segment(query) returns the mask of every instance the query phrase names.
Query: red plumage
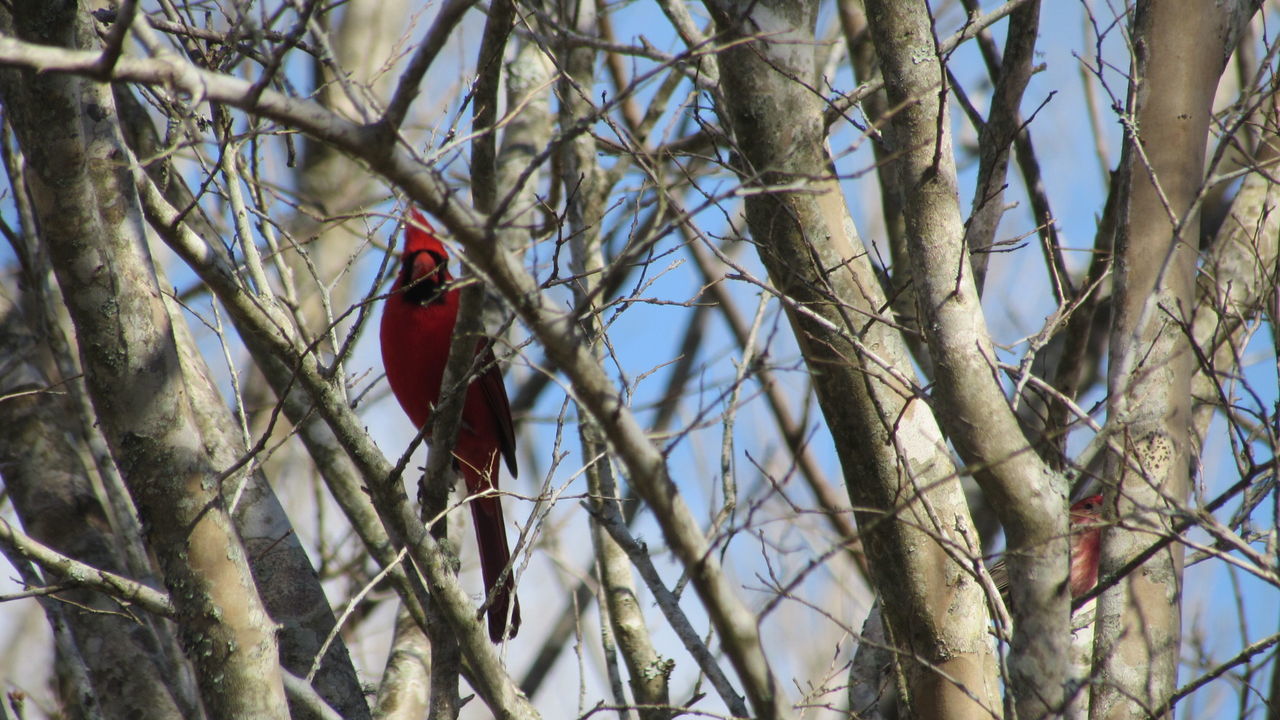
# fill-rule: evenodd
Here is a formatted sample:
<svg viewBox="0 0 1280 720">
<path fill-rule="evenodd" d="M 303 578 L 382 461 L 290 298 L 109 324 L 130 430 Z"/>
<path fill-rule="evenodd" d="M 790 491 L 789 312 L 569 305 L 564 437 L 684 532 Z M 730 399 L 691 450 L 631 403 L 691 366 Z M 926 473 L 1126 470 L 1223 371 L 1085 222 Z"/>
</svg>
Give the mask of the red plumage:
<svg viewBox="0 0 1280 720">
<path fill-rule="evenodd" d="M 1069 586 L 1070 596 L 1074 599 L 1085 594 L 1097 584 L 1100 552 L 1102 495 L 1093 495 L 1076 502 L 1070 508 L 1070 549 Z M 1009 578 L 1005 558 L 1001 557 L 991 564 L 988 569 L 996 587 L 1008 603 L 1008 590 Z"/>
<path fill-rule="evenodd" d="M 1080 597 L 1097 585 L 1100 553 L 1100 543 L 1102 527 L 1101 522 L 1102 495 L 1094 495 L 1085 498 L 1072 505 L 1070 509 L 1070 518 L 1071 532 L 1069 585 L 1072 598 Z"/>
<path fill-rule="evenodd" d="M 385 304 L 380 327 L 381 350 L 389 384 L 399 403 L 416 427 L 426 426 L 439 399 L 442 380 L 458 310 L 459 291 L 449 286 L 453 279 L 448 270 L 448 252 L 426 219 L 415 210 L 410 210 L 400 270 Z M 454 449 L 454 464 L 463 477 L 469 496 L 497 488 L 499 454 L 504 458 L 513 478 L 516 474 L 514 435 L 507 395 L 491 349 L 482 341 L 476 346 L 484 371 L 467 388 L 458 437 Z M 491 641 L 498 642 L 503 638 L 510 606 L 509 637 L 515 637 L 521 620 L 511 572 L 499 585 L 499 576 L 511 560 L 500 499 L 495 494 L 470 501 L 489 607 L 488 624 Z"/>
</svg>

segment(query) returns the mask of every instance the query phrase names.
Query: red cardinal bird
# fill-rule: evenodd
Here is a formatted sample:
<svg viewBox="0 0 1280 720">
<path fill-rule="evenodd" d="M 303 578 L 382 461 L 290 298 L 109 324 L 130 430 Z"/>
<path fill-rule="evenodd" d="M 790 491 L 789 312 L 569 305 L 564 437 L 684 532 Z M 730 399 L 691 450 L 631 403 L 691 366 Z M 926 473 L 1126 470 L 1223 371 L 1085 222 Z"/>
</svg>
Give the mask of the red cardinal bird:
<svg viewBox="0 0 1280 720">
<path fill-rule="evenodd" d="M 381 350 L 388 381 L 399 403 L 416 427 L 429 427 L 433 407 L 438 403 L 443 376 L 459 306 L 459 290 L 448 287 L 453 279 L 448 270 L 448 253 L 425 218 L 415 210 L 410 210 L 401 267 L 383 311 L 380 330 Z M 507 395 L 491 349 L 482 340 L 476 349 L 485 370 L 466 390 L 462 421 L 454 450 L 455 467 L 463 476 L 469 495 L 497 489 L 499 453 L 515 477 L 514 434 Z M 499 585 L 499 577 L 511 558 L 499 496 L 493 495 L 470 501 L 489 604 L 488 615 L 490 640 L 500 642 L 505 633 L 510 603 L 509 637 L 515 637 L 521 619 L 510 572 Z"/>
<path fill-rule="evenodd" d="M 1100 551 L 1102 495 L 1093 495 L 1074 503 L 1070 508 L 1070 522 L 1071 526 L 1069 588 L 1072 598 L 1076 598 L 1088 592 L 1097 582 Z M 1008 603 L 1008 571 L 1003 557 L 989 566 L 989 572 L 997 588 Z"/>
</svg>

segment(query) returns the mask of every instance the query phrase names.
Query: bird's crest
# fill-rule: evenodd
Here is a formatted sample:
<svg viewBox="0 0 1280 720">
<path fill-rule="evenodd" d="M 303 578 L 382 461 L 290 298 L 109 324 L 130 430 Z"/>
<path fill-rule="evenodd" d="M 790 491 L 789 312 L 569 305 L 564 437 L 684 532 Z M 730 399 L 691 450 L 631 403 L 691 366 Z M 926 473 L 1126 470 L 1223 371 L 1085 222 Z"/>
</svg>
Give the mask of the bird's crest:
<svg viewBox="0 0 1280 720">
<path fill-rule="evenodd" d="M 415 208 L 410 208 L 405 225 L 405 242 L 404 253 L 407 255 L 416 251 L 426 251 L 438 254 L 445 258 L 449 256 L 448 251 L 436 235 L 436 230 L 423 214 Z"/>
</svg>

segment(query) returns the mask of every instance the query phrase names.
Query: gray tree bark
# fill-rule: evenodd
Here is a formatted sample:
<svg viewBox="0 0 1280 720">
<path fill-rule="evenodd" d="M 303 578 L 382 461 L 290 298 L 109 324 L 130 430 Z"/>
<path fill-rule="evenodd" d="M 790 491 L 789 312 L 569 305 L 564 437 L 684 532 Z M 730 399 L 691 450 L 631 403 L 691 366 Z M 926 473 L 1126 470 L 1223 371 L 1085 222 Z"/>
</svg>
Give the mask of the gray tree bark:
<svg viewBox="0 0 1280 720">
<path fill-rule="evenodd" d="M 219 472 L 204 449 L 194 402 L 184 389 L 177 345 L 146 248 L 145 225 L 129 171 L 122 161 L 128 154 L 119 131 L 109 85 L 67 76 L 38 76 L 29 71 L 6 71 L 0 81 L 5 106 L 13 111 L 14 129 L 28 153 L 33 203 L 76 332 L 89 392 L 114 456 L 147 529 L 184 630 L 183 643 L 195 663 L 205 708 L 215 716 L 288 717 L 274 631 L 256 592 L 245 554 L 220 495 Z M 20 37 L 78 49 L 94 41 L 77 3 L 16 5 L 10 21 Z"/>
<path fill-rule="evenodd" d="M 1117 224 L 1117 309 L 1111 339 L 1108 413 L 1115 444 L 1123 453 L 1108 456 L 1106 508 L 1121 524 L 1103 535 L 1102 573 L 1127 565 L 1153 538 L 1171 532 L 1172 520 L 1189 495 L 1192 449 L 1190 441 L 1192 379 L 1195 363 L 1186 331 L 1195 297 L 1196 247 L 1199 236 L 1199 195 L 1204 179 L 1204 161 L 1215 87 L 1239 37 L 1240 12 L 1246 4 L 1208 5 L 1196 2 L 1140 3 L 1133 19 L 1134 66 L 1121 176 L 1124 187 Z M 1099 599 L 1094 657 L 1104 680 L 1094 693 L 1091 718 L 1146 718 L 1163 706 L 1176 687 L 1181 635 L 1182 549 L 1175 542 L 1150 559 Z"/>
</svg>

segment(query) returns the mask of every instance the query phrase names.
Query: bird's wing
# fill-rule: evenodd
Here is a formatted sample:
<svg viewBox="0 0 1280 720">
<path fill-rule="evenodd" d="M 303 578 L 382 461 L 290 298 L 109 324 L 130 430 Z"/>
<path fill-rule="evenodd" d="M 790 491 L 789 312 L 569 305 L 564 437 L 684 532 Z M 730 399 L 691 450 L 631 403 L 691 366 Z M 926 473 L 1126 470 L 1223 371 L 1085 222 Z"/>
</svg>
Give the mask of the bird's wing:
<svg viewBox="0 0 1280 720">
<path fill-rule="evenodd" d="M 493 415 L 498 436 L 499 449 L 513 478 L 517 475 L 514 429 L 508 399 L 501 372 L 497 364 L 490 344 L 482 340 L 477 348 L 477 352 L 485 369 L 475 382 L 479 385 L 486 405 Z"/>
</svg>

